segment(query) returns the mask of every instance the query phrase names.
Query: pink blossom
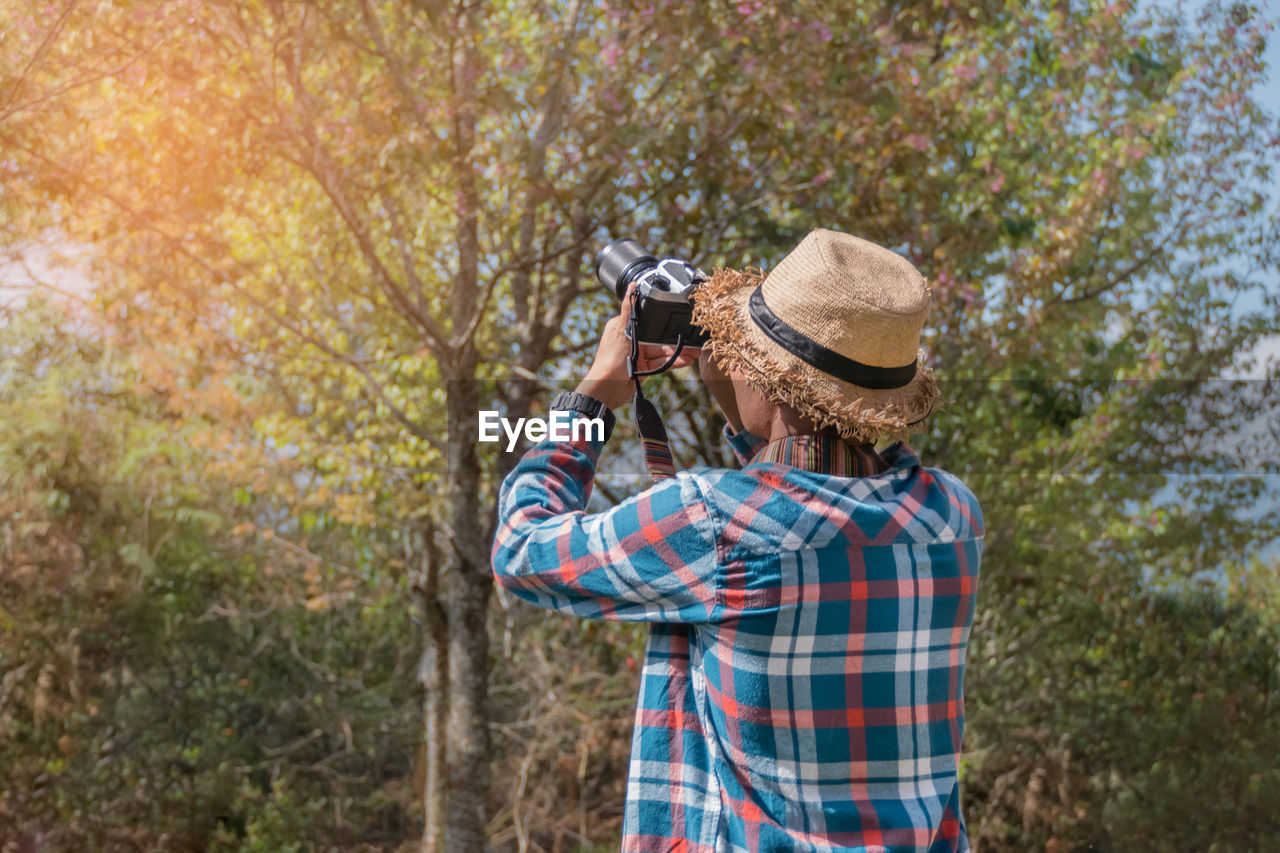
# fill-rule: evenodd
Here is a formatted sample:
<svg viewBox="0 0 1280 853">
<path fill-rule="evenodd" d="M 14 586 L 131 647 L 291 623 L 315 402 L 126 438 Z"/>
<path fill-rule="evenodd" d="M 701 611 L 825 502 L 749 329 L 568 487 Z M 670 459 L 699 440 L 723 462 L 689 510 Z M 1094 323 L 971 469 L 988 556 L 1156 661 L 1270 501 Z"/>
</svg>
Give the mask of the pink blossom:
<svg viewBox="0 0 1280 853">
<path fill-rule="evenodd" d="M 611 37 L 601 51 L 600 58 L 603 64 L 607 67 L 611 68 L 615 67 L 623 52 L 624 51 L 615 37 Z"/>
</svg>

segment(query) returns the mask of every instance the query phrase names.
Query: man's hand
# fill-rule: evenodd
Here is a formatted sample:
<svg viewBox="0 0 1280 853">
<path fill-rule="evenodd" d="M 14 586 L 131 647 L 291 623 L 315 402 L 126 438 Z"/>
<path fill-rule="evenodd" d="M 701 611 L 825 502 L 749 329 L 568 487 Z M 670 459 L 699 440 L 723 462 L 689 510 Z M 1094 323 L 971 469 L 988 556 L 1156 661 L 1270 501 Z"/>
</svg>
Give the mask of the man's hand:
<svg viewBox="0 0 1280 853">
<path fill-rule="evenodd" d="M 627 360 L 631 351 L 631 341 L 624 332 L 632 310 L 632 295 L 630 287 L 622 302 L 621 312 L 606 323 L 594 360 L 586 376 L 575 390 L 600 401 L 612 410 L 624 405 L 633 395 L 633 385 L 627 370 Z M 675 351 L 675 346 L 640 343 L 636 369 L 641 372 L 662 367 Z M 685 346 L 671 369 L 690 365 L 699 357 L 700 349 Z"/>
</svg>

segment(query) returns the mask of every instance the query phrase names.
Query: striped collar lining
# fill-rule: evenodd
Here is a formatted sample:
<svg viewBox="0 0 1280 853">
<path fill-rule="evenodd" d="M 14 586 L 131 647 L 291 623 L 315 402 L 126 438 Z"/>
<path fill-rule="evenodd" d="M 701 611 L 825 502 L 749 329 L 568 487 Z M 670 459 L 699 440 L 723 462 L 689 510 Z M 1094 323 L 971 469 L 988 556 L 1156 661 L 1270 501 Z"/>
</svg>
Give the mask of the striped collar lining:
<svg viewBox="0 0 1280 853">
<path fill-rule="evenodd" d="M 857 445 L 848 443 L 833 435 L 795 435 L 776 440 L 765 445 L 752 459 L 752 463 L 781 464 L 820 473 L 849 477 L 863 477 L 882 473 L 891 466 L 874 448 L 872 443 Z"/>
</svg>

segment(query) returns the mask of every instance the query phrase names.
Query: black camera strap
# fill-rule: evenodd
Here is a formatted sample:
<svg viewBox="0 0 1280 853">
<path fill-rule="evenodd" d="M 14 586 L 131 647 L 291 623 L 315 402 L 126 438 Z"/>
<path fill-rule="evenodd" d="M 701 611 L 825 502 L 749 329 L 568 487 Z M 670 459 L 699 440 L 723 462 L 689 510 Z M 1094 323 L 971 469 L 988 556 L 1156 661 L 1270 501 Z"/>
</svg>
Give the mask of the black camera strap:
<svg viewBox="0 0 1280 853">
<path fill-rule="evenodd" d="M 683 342 L 678 339 L 675 352 L 662 367 L 650 371 L 637 371 L 640 341 L 636 329 L 637 310 L 634 301 L 636 297 L 634 291 L 632 295 L 633 302 L 627 330 L 632 345 L 627 363 L 629 376 L 633 381 L 635 390 L 634 403 L 635 422 L 641 439 L 646 467 L 654 481 L 674 477 L 675 467 L 668 435 L 661 417 L 655 406 L 642 394 L 640 378 L 665 372 L 673 365 L 683 349 Z"/>
</svg>

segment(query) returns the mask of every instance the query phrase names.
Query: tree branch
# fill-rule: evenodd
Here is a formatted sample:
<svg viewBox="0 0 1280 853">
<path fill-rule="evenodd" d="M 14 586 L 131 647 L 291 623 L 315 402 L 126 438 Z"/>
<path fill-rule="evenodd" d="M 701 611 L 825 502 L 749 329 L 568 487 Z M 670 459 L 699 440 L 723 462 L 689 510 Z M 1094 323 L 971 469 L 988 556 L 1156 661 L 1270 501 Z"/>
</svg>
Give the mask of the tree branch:
<svg viewBox="0 0 1280 853">
<path fill-rule="evenodd" d="M 165 242 L 173 253 L 190 261 L 252 305 L 277 326 L 317 349 L 335 361 L 346 365 L 356 372 L 393 417 L 414 435 L 438 451 L 444 450 L 442 445 L 426 428 L 414 421 L 388 398 L 380 383 L 375 381 L 364 364 L 335 350 L 323 340 L 289 319 L 278 314 L 259 297 L 237 283 L 235 279 L 183 245 L 184 241 L 169 234 L 110 191 L 95 186 L 82 176 L 73 174 L 63 167 L 6 134 L 0 131 L 0 140 L 75 180 L 88 191 L 102 198 Z M 243 263 L 227 255 L 239 267 L 243 269 Z M 184 294 L 189 292 L 175 284 Z"/>
<path fill-rule="evenodd" d="M 382 262 L 372 238 L 361 221 L 343 187 L 341 168 L 317 134 L 311 95 L 301 80 L 301 42 L 295 27 L 292 48 L 281 51 L 290 87 L 293 92 L 294 115 L 312 157 L 301 164 L 312 174 L 331 201 L 351 234 L 384 294 L 404 315 L 412 320 L 426 336 L 436 358 L 442 360 L 448 356 L 448 341 L 436 322 L 412 303 Z M 278 22 L 283 12 L 277 12 Z"/>
</svg>

